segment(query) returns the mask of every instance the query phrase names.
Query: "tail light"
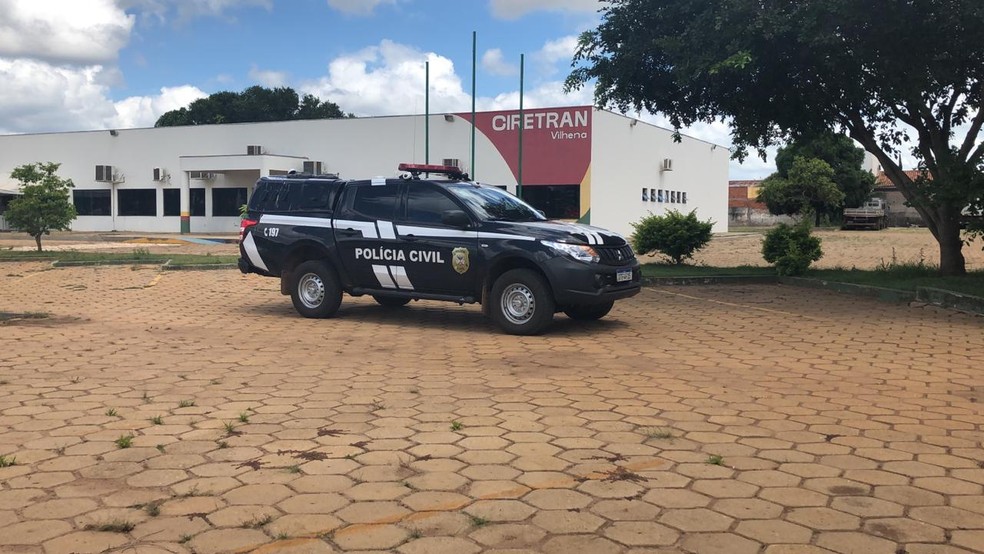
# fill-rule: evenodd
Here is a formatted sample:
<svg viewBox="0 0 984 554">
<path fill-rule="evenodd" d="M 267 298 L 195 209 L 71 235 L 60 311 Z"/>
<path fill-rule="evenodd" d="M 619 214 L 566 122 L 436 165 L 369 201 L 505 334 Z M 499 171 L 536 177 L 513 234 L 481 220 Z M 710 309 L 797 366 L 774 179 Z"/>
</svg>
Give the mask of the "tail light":
<svg viewBox="0 0 984 554">
<path fill-rule="evenodd" d="M 258 224 L 259 221 L 245 218 L 241 220 L 239 235 L 239 242 L 242 242 L 248 229 Z"/>
</svg>

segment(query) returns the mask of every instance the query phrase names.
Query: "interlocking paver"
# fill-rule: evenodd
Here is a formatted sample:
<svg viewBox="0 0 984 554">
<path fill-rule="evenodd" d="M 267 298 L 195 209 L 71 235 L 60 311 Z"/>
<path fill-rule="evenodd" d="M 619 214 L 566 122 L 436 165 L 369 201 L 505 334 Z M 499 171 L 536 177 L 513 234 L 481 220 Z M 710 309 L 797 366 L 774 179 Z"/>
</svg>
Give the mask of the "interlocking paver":
<svg viewBox="0 0 984 554">
<path fill-rule="evenodd" d="M 295 317 L 274 282 L 222 271 L 185 273 L 108 267 L 39 270 L 40 266 L 16 263 L 0 288 L 3 310 L 51 312 L 50 318 L 4 325 L 5 348 L 0 353 L 0 454 L 17 457 L 17 465 L 0 469 L 0 544 L 26 551 L 92 551 L 127 544 L 128 552 L 247 551 L 291 553 L 395 549 L 400 552 L 540 552 L 837 554 L 895 552 L 902 543 L 910 554 L 983 551 L 984 492 L 979 403 L 984 344 L 979 317 L 782 287 L 734 285 L 645 291 L 593 327 L 558 319 L 550 334 L 530 339 L 495 333 L 475 309 L 420 302 L 396 311 L 381 311 L 369 299 L 347 299 L 337 318 L 323 322 Z M 135 526 L 129 533 L 103 533 L 83 527 L 125 518 Z M 113 442 L 126 433 L 134 436 L 130 449 Z M 893 354 L 872 363 L 868 350 Z M 710 454 L 724 456 L 720 465 L 707 463 Z"/>
</svg>

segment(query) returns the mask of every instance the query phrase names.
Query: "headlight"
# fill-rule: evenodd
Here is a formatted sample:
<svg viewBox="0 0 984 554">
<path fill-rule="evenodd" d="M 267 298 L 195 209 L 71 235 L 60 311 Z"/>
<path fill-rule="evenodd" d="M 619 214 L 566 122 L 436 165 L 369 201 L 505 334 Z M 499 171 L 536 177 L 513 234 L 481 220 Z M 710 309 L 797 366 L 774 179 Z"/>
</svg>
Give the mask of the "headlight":
<svg viewBox="0 0 984 554">
<path fill-rule="evenodd" d="M 560 253 L 565 254 L 580 261 L 586 262 L 597 263 L 600 259 L 596 251 L 589 246 L 583 245 L 579 245 L 549 241 L 541 241 L 541 243 Z"/>
</svg>

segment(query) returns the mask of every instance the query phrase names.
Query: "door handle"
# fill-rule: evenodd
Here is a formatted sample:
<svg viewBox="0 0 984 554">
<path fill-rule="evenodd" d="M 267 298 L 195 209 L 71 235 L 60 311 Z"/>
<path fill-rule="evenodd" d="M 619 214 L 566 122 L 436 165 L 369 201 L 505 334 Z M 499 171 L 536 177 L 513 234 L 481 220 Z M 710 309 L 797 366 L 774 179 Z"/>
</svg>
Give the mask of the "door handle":
<svg viewBox="0 0 984 554">
<path fill-rule="evenodd" d="M 402 238 L 408 242 L 415 242 L 419 239 L 414 235 L 412 234 L 408 234 Z"/>
<path fill-rule="evenodd" d="M 337 230 L 338 233 L 344 236 L 349 237 L 355 236 L 360 233 L 360 231 L 350 228 L 346 229 L 341 229 Z"/>
</svg>

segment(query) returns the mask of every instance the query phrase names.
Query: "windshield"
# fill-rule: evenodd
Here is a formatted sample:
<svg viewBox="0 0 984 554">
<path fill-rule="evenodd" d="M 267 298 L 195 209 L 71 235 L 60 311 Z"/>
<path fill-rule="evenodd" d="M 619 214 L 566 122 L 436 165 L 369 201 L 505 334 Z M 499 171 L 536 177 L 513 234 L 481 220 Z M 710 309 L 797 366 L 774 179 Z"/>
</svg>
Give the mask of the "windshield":
<svg viewBox="0 0 984 554">
<path fill-rule="evenodd" d="M 498 188 L 487 186 L 466 185 L 448 186 L 447 189 L 471 208 L 474 213 L 483 220 L 492 221 L 524 222 L 533 221 L 542 221 L 546 219 L 532 207 L 516 197 Z"/>
</svg>

